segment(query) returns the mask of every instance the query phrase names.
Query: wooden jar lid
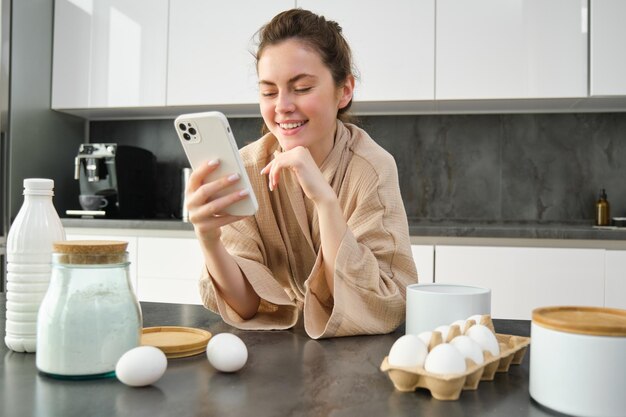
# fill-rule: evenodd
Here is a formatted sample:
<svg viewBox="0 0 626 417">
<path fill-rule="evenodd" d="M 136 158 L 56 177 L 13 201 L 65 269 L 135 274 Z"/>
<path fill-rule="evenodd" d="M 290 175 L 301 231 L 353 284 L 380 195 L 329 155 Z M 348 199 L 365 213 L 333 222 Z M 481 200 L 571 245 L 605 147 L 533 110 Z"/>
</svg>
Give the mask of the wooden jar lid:
<svg viewBox="0 0 626 417">
<path fill-rule="evenodd" d="M 626 337 L 626 310 L 598 307 L 568 306 L 556 306 L 552 307 L 544 307 L 533 310 L 532 315 L 532 321 L 537 324 L 545 328 L 564 332 L 588 335 L 603 336 Z"/>
<path fill-rule="evenodd" d="M 53 252 L 62 255 L 58 258 L 59 262 L 67 264 L 111 264 L 124 262 L 126 258 L 126 249 L 129 243 L 124 241 L 102 240 L 74 240 L 70 241 L 61 241 L 53 242 Z"/>
<path fill-rule="evenodd" d="M 178 358 L 192 356 L 205 352 L 209 341 L 212 336 L 210 332 L 202 329 L 176 326 L 163 326 L 159 327 L 149 327 L 142 330 L 141 344 L 154 346 L 162 350 L 165 354 L 167 358 Z"/>
</svg>

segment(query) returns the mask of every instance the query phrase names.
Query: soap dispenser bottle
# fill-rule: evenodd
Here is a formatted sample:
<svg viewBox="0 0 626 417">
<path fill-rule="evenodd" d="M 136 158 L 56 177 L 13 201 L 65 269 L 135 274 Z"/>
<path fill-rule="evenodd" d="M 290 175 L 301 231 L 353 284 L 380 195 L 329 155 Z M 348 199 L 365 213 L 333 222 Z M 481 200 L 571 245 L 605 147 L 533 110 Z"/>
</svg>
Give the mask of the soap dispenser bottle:
<svg viewBox="0 0 626 417">
<path fill-rule="evenodd" d="M 599 199 L 596 204 L 596 226 L 609 226 L 609 217 L 610 215 L 609 204 L 607 200 L 607 195 L 605 189 L 602 189 Z"/>
</svg>

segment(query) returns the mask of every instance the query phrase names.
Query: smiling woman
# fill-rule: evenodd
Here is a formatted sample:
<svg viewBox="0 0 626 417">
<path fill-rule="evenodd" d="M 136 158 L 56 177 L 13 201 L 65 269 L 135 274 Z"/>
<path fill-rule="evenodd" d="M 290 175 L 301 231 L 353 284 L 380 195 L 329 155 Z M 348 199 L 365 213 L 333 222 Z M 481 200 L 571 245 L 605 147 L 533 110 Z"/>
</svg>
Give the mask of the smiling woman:
<svg viewBox="0 0 626 417">
<path fill-rule="evenodd" d="M 192 174 L 186 192 L 189 217 L 203 250 L 206 268 L 200 282 L 200 289 L 205 306 L 221 315 L 228 324 L 244 329 L 283 329 L 293 327 L 303 312 L 305 330 L 312 338 L 392 332 L 404 319 L 406 285 L 417 282 L 417 275 L 411 253 L 406 215 L 400 193 L 395 160 L 364 131 L 347 120 L 354 89 L 351 53 L 338 24 L 305 10 L 293 9 L 279 14 L 260 30 L 257 63 L 260 108 L 268 134 L 240 150 L 260 207 L 255 215 L 245 218 L 219 214 L 229 205 L 247 196 L 236 195 L 216 196 L 221 189 L 229 185 L 227 178 L 204 184 L 204 178 L 217 167 L 219 161 L 212 161 Z"/>
<path fill-rule="evenodd" d="M 265 47 L 257 65 L 260 79 L 260 108 L 266 126 L 279 142 L 284 151 L 288 151 L 298 146 L 304 146 L 308 149 L 316 163 L 320 165 L 333 146 L 338 110 L 346 107 L 351 100 L 354 87 L 354 77 L 348 75 L 341 86 L 336 86 L 331 74 L 325 65 L 320 55 L 301 41 L 294 39 L 288 39 L 278 44 Z"/>
</svg>

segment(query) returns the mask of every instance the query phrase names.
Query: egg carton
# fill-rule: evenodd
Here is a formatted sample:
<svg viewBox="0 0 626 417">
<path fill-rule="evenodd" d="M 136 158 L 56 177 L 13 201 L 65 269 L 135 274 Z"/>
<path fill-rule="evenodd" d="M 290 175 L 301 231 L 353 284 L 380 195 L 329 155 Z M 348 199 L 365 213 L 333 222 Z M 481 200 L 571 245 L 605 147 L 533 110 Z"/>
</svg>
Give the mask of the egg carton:
<svg viewBox="0 0 626 417">
<path fill-rule="evenodd" d="M 518 365 L 522 362 L 531 338 L 512 335 L 496 333 L 489 315 L 481 316 L 480 323 L 488 327 L 495 334 L 500 350 L 500 354 L 496 356 L 484 350 L 484 363 L 479 365 L 470 359 L 466 359 L 467 370 L 460 374 L 437 374 L 426 371 L 422 366 L 407 367 L 390 365 L 386 356 L 380 367 L 381 371 L 386 372 L 397 390 L 403 392 L 412 392 L 419 388 L 429 390 L 433 398 L 440 400 L 457 400 L 463 390 L 477 390 L 480 381 L 493 381 L 497 372 L 507 373 L 511 365 Z M 451 325 L 445 342 L 449 342 L 458 335 L 466 333 L 467 329 L 476 323 L 472 320 L 468 320 L 462 330 L 458 324 Z M 433 331 L 428 349 L 429 353 L 434 346 L 444 342 L 440 331 Z"/>
</svg>

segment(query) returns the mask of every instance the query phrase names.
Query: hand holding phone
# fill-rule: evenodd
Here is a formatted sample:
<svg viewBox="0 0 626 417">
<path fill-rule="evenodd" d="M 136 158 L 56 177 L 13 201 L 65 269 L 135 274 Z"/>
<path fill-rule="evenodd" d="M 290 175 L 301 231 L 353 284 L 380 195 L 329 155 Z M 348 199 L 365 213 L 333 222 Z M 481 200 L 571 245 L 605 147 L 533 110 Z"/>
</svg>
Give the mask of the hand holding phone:
<svg viewBox="0 0 626 417">
<path fill-rule="evenodd" d="M 219 192 L 214 196 L 218 197 L 246 189 L 249 193 L 249 197 L 232 204 L 224 211 L 228 214 L 239 216 L 249 216 L 255 214 L 258 209 L 258 204 L 251 186 L 250 181 L 242 161 L 227 118 L 221 112 L 205 112 L 179 115 L 175 121 L 175 128 L 186 155 L 194 171 L 202 165 L 214 160 L 220 160 L 219 167 L 206 177 L 205 184 L 236 173 L 239 175 L 240 180 Z"/>
</svg>

